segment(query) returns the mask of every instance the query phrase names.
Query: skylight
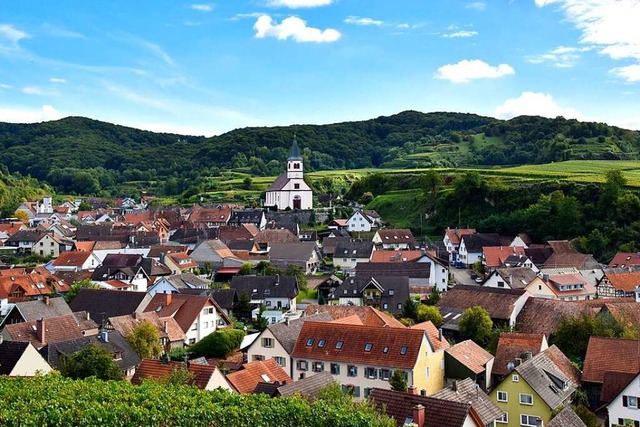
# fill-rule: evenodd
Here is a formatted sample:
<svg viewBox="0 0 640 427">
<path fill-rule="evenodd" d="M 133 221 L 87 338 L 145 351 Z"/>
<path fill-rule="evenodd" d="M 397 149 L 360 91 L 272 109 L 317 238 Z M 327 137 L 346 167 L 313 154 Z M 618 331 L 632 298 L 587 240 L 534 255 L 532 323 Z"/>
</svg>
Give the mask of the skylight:
<svg viewBox="0 0 640 427">
<path fill-rule="evenodd" d="M 315 340 L 314 338 L 308 338 L 307 343 L 306 341 L 306 346 L 308 346 L 308 347 L 312 346 Z"/>
<path fill-rule="evenodd" d="M 373 344 L 371 343 L 366 343 L 365 346 L 365 350 L 366 352 L 370 352 L 372 350 Z"/>
<path fill-rule="evenodd" d="M 336 344 L 335 348 L 338 349 L 342 349 L 343 345 L 343 341 L 337 341 Z"/>
<path fill-rule="evenodd" d="M 323 348 L 325 345 L 326 341 L 324 339 L 320 339 L 318 342 L 318 346 L 319 348 Z"/>
<path fill-rule="evenodd" d="M 400 350 L 401 355 L 406 355 L 408 348 L 407 346 L 402 346 Z"/>
<path fill-rule="evenodd" d="M 383 353 L 386 353 L 384 354 L 388 353 L 389 348 L 388 347 L 384 347 L 383 349 Z"/>
</svg>

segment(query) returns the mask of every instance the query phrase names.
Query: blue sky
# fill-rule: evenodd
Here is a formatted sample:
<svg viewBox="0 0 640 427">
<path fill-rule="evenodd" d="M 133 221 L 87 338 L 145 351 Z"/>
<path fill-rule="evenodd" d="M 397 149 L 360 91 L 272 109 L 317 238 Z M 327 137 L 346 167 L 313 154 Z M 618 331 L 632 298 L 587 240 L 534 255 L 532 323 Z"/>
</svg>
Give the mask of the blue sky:
<svg viewBox="0 0 640 427">
<path fill-rule="evenodd" d="M 221 0 L 205 3 L 160 0 L 25 1 L 3 2 L 0 15 L 0 121 L 34 122 L 76 115 L 152 130 L 211 135 L 246 126 L 265 126 L 362 120 L 410 109 L 422 111 L 458 111 L 507 118 L 523 114 L 576 117 L 640 130 L 640 0 Z"/>
</svg>

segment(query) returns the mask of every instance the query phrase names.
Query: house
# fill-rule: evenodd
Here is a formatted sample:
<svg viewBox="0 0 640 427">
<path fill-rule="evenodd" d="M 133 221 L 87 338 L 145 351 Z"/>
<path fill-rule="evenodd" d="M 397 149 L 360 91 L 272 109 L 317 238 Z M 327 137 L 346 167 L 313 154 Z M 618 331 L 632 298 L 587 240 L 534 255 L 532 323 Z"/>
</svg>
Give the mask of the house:
<svg viewBox="0 0 640 427">
<path fill-rule="evenodd" d="M 55 258 L 65 251 L 70 251 L 73 247 L 73 241 L 55 236 L 53 232 L 46 232 L 33 244 L 32 253 L 36 253 L 42 256 L 52 257 Z"/>
<path fill-rule="evenodd" d="M 231 218 L 232 212 L 230 208 L 221 207 L 211 208 L 203 208 L 198 205 L 194 205 L 188 217 L 188 221 L 196 225 L 203 225 L 209 228 L 226 226 Z"/>
<path fill-rule="evenodd" d="M 576 318 L 586 314 L 592 314 L 591 309 L 583 302 L 571 302 L 538 298 L 528 298 L 516 319 L 516 324 L 519 331 L 523 333 L 539 334 L 543 334 L 548 337 L 555 333 L 563 318 Z"/>
<path fill-rule="evenodd" d="M 114 290 L 97 289 L 81 288 L 70 304 L 72 311 L 85 311 L 89 313 L 92 319 L 94 319 L 102 325 L 111 317 L 126 315 L 131 315 L 136 312 L 142 313 L 151 300 L 151 296 L 144 292 L 125 292 Z"/>
<path fill-rule="evenodd" d="M 290 243 L 297 243 L 301 241 L 294 233 L 289 230 L 285 229 L 266 229 L 262 230 L 254 237 L 255 243 L 262 247 L 270 248 L 273 245 L 277 243 L 279 244 Z"/>
<path fill-rule="evenodd" d="M 208 289 L 211 282 L 208 280 L 204 280 L 192 273 L 184 273 L 180 274 L 176 274 L 159 278 L 147 291 L 152 297 L 157 293 L 182 293 L 183 290 L 188 289 L 200 289 L 204 290 Z"/>
<path fill-rule="evenodd" d="M 585 357 L 582 377 L 583 387 L 587 393 L 591 407 L 596 408 L 600 407 L 602 402 L 601 399 L 605 377 L 608 372 L 614 372 L 630 374 L 637 374 L 640 369 L 640 340 L 634 339 L 614 338 L 598 337 L 592 336 L 589 340 Z"/>
<path fill-rule="evenodd" d="M 335 320 L 339 320 L 348 317 L 356 316 L 360 319 L 360 324 L 368 326 L 373 326 L 397 328 L 405 328 L 404 325 L 392 316 L 388 314 L 369 306 L 341 306 L 319 305 L 308 305 L 305 311 L 305 316 L 311 316 L 320 313 L 327 313 Z"/>
<path fill-rule="evenodd" d="M 505 413 L 504 417 L 497 421 L 498 425 L 514 426 L 538 426 L 547 425 L 552 417 L 552 413 L 559 408 L 569 405 L 573 393 L 580 384 L 573 381 L 573 375 L 565 373 L 566 369 L 578 370 L 570 364 L 572 363 L 554 346 L 536 355 L 514 368 L 495 388 L 491 393 L 491 398 Z"/>
<path fill-rule="evenodd" d="M 361 276 L 355 277 L 347 277 L 340 286 L 336 288 L 334 292 L 328 295 L 327 300 L 329 304 L 362 306 L 364 305 L 372 307 L 395 314 L 399 314 L 403 311 L 404 305 L 409 298 L 409 278 L 405 276 L 377 276 L 373 277 Z"/>
<path fill-rule="evenodd" d="M 322 252 L 325 257 L 329 258 L 333 258 L 337 247 L 341 243 L 351 241 L 351 237 L 347 235 L 343 237 L 325 237 L 322 242 Z"/>
<path fill-rule="evenodd" d="M 521 247 L 525 249 L 527 249 L 533 242 L 531 238 L 528 234 L 524 233 L 518 233 L 514 238 L 509 245 L 511 247 Z"/>
<path fill-rule="evenodd" d="M 425 252 L 420 250 L 376 250 L 371 255 L 370 261 L 379 263 L 388 262 L 415 262 L 425 255 Z"/>
<path fill-rule="evenodd" d="M 272 359 L 291 376 L 293 373 L 293 369 L 291 356 L 303 324 L 308 321 L 323 322 L 328 322 L 333 320 L 327 312 L 314 315 L 302 317 L 298 319 L 269 325 L 264 331 L 262 331 L 246 350 L 248 361 L 261 361 Z"/>
<path fill-rule="evenodd" d="M 112 355 L 113 359 L 126 378 L 131 378 L 136 370 L 136 367 L 140 364 L 141 360 L 137 353 L 133 350 L 125 338 L 120 332 L 116 331 L 101 330 L 98 335 L 80 337 L 69 340 L 50 343 L 40 351 L 46 358 L 48 362 L 54 369 L 58 369 L 63 364 L 65 359 L 89 345 L 94 345 L 102 348 Z"/>
<path fill-rule="evenodd" d="M 423 393 L 431 395 L 444 387 L 444 349 L 436 332 L 418 329 L 400 328 L 390 328 L 352 324 L 313 322 L 304 322 L 292 354 L 294 366 L 293 378 L 301 379 L 328 370 L 347 392 L 352 393 L 356 400 L 369 397 L 370 391 L 374 388 L 390 389 L 389 380 L 394 370 L 402 370 L 409 385 L 414 386 Z"/>
<path fill-rule="evenodd" d="M 150 380 L 161 381 L 169 377 L 174 370 L 179 369 L 185 369 L 193 375 L 190 385 L 195 386 L 202 390 L 214 390 L 220 388 L 232 392 L 236 392 L 221 372 L 216 366 L 191 363 L 174 362 L 150 359 L 143 359 L 130 382 L 135 385 L 140 385 L 143 380 Z"/>
<path fill-rule="evenodd" d="M 55 272 L 62 271 L 72 271 L 76 272 L 83 271 L 93 271 L 101 264 L 100 259 L 92 252 L 67 251 L 62 253 L 52 262 L 52 266 Z"/>
<path fill-rule="evenodd" d="M 0 300 L 6 299 L 10 303 L 34 299 L 42 299 L 46 296 L 66 294 L 69 290 L 69 286 L 43 267 L 37 267 L 35 268 L 16 268 L 0 270 Z"/>
<path fill-rule="evenodd" d="M 329 221 L 328 228 L 331 230 L 347 230 L 348 228 L 348 219 L 335 219 L 330 222 Z"/>
<path fill-rule="evenodd" d="M 494 357 L 489 353 L 471 340 L 465 340 L 450 347 L 445 350 L 445 379 L 447 383 L 468 379 L 486 391 L 490 389 L 491 385 L 491 378 L 494 361 Z"/>
<path fill-rule="evenodd" d="M 382 262 L 378 263 L 369 262 L 357 264 L 355 270 L 355 276 L 368 278 L 372 277 L 387 276 L 400 276 L 409 277 L 409 284 L 413 286 L 428 286 L 432 283 L 431 276 L 431 266 L 429 262 L 401 263 Z"/>
<path fill-rule="evenodd" d="M 5 245 L 5 243 L 9 238 L 11 236 L 22 230 L 26 230 L 28 228 L 22 222 L 18 221 L 9 220 L 8 222 L 2 222 L 6 220 L 0 220 L 0 246 Z"/>
<path fill-rule="evenodd" d="M 370 263 L 417 263 L 422 264 L 429 263 L 430 269 L 426 286 L 435 286 L 441 292 L 448 290 L 449 270 L 449 266 L 447 261 L 439 258 L 428 251 L 423 250 L 403 251 L 397 251 L 380 250 L 372 252 Z"/>
<path fill-rule="evenodd" d="M 199 268 L 199 264 L 192 259 L 188 254 L 183 252 L 181 253 L 172 253 L 161 256 L 161 260 L 171 271 L 173 275 L 185 273 L 191 273 Z"/>
<path fill-rule="evenodd" d="M 504 332 L 500 334 L 495 355 L 495 360 L 492 373 L 496 378 L 496 382 L 501 381 L 513 368 L 548 348 L 548 343 L 544 334 L 530 334 L 510 332 Z"/>
<path fill-rule="evenodd" d="M 538 277 L 531 282 L 525 289 L 533 296 L 539 298 L 544 298 L 557 299 L 565 301 L 570 301 L 589 300 L 594 298 L 596 294 L 596 288 L 580 274 L 550 274 L 552 275 L 543 274 L 542 277 Z"/>
<path fill-rule="evenodd" d="M 269 253 L 269 257 L 272 265 L 279 268 L 285 268 L 291 265 L 298 266 L 302 268 L 305 274 L 313 274 L 317 271 L 321 257 L 315 242 L 299 242 L 295 243 L 277 243 L 272 245 Z"/>
<path fill-rule="evenodd" d="M 197 263 L 202 267 L 209 264 L 212 268 L 227 267 L 241 267 L 244 261 L 239 258 L 220 240 L 215 240 L 204 240 L 197 245 L 190 255 L 191 259 Z"/>
<path fill-rule="evenodd" d="M 303 173 L 303 159 L 295 135 L 293 141 L 289 156 L 287 160 L 287 170 L 285 174 L 280 175 L 270 187 L 266 191 L 265 206 L 273 206 L 280 210 L 290 209 L 294 210 L 309 209 L 313 209 L 313 192 L 309 186 L 305 183 Z"/>
<path fill-rule="evenodd" d="M 374 211 L 366 211 L 362 210 L 360 211 L 356 211 L 348 220 L 347 230 L 351 233 L 356 232 L 369 232 L 373 229 L 378 228 L 382 225 L 381 217 Z"/>
<path fill-rule="evenodd" d="M 458 323 L 462 313 L 466 309 L 475 306 L 480 306 L 486 310 L 496 325 L 500 326 L 511 327 L 515 326 L 516 319 L 530 295 L 523 289 L 501 289 L 462 285 L 456 285 L 453 289 L 443 294 L 437 305 L 443 315 L 445 323 L 442 328 L 454 334 L 459 330 Z"/>
<path fill-rule="evenodd" d="M 10 236 L 4 243 L 4 246 L 18 247 L 17 248 L 18 253 L 25 253 L 29 254 L 34 252 L 34 247 L 36 244 L 46 233 L 42 231 L 30 230 L 21 230 Z"/>
<path fill-rule="evenodd" d="M 481 233 L 475 233 L 473 234 L 466 234 L 461 237 L 458 252 L 458 257 L 457 262 L 465 265 L 468 267 L 472 266 L 477 262 L 482 262 L 483 256 L 483 248 L 488 247 L 493 247 L 508 246 L 508 242 L 497 234 Z"/>
<path fill-rule="evenodd" d="M 640 267 L 640 253 L 636 252 L 630 252 L 632 253 L 624 252 L 618 252 L 614 257 L 609 264 L 609 268 L 619 268 Z"/>
<path fill-rule="evenodd" d="M 71 315 L 54 317 L 46 319 L 40 319 L 33 321 L 10 324 L 5 325 L 1 336 L 8 341 L 17 341 L 30 342 L 38 350 L 49 344 L 83 337 L 89 335 L 93 335 L 97 334 L 98 328 L 97 324 L 89 318 L 87 314 L 75 313 Z"/>
<path fill-rule="evenodd" d="M 635 291 L 640 285 L 640 271 L 633 271 L 605 270 L 604 275 L 601 279 L 598 280 L 595 286 L 597 295 L 600 298 L 613 298 L 634 297 Z"/>
<path fill-rule="evenodd" d="M 536 272 L 530 268 L 526 267 L 514 267 L 512 268 L 498 268 L 492 271 L 482 284 L 482 286 L 496 288 L 519 289 L 525 289 L 533 281 L 537 278 Z"/>
<path fill-rule="evenodd" d="M 548 241 L 549 246 L 553 249 L 553 254 L 544 262 L 543 267 L 546 268 L 575 268 L 578 270 L 583 270 L 598 269 L 602 266 L 594 259 L 592 255 L 579 253 L 574 249 L 569 241 Z"/>
<path fill-rule="evenodd" d="M 146 255 L 147 257 L 152 258 L 158 261 L 160 261 L 162 255 L 172 254 L 177 253 L 187 253 L 189 248 L 185 245 L 180 245 L 166 244 L 164 245 L 157 245 L 151 247 Z"/>
<path fill-rule="evenodd" d="M 73 313 L 63 297 L 52 298 L 46 296 L 41 300 L 33 300 L 16 302 L 9 311 L 1 324 L 9 324 L 35 321 L 39 319 L 44 319 L 61 316 L 72 315 Z"/>
<path fill-rule="evenodd" d="M 555 415 L 547 425 L 547 427 L 587 427 L 585 423 L 582 420 L 575 412 L 571 406 L 566 406 L 556 415 Z"/>
<path fill-rule="evenodd" d="M 258 384 L 263 382 L 272 383 L 277 383 L 281 385 L 292 383 L 293 381 L 289 375 L 278 365 L 274 359 L 269 359 L 264 361 L 256 361 L 247 363 L 243 365 L 241 370 L 231 373 L 226 376 L 227 381 L 232 385 L 235 390 L 242 394 L 247 394 L 252 393 Z"/>
<path fill-rule="evenodd" d="M 296 276 L 277 276 L 234 276 L 230 284 L 232 289 L 235 289 L 239 299 L 244 294 L 250 297 L 253 304 L 264 305 L 266 309 L 275 309 L 289 311 L 296 311 L 296 298 L 299 292 Z"/>
<path fill-rule="evenodd" d="M 385 250 L 411 250 L 415 247 L 416 241 L 410 229 L 388 229 L 384 228 L 377 231 L 372 240 L 377 246 L 381 246 Z"/>
<path fill-rule="evenodd" d="M 321 391 L 336 382 L 330 372 L 324 372 L 293 382 L 279 386 L 275 395 L 282 397 L 292 397 L 297 395 L 309 400 L 314 400 L 319 397 Z"/>
<path fill-rule="evenodd" d="M 638 400 L 640 397 L 640 370 L 636 373 L 609 371 L 605 373 L 603 384 L 602 392 L 600 400 L 607 403 L 607 422 L 606 427 L 625 426 L 634 426 L 640 424 L 640 404 Z"/>
<path fill-rule="evenodd" d="M 482 247 L 482 262 L 486 270 L 492 271 L 499 267 L 508 266 L 507 264 L 522 264 L 513 266 L 527 267 L 532 268 L 533 264 L 526 258 L 525 247 L 499 246 Z"/>
<path fill-rule="evenodd" d="M 8 341 L 4 341 L 0 335 L 0 376 L 21 377 L 29 377 L 48 374 L 53 369 L 30 342 Z"/>
<path fill-rule="evenodd" d="M 155 311 L 159 317 L 173 317 L 180 326 L 186 336 L 185 343 L 190 345 L 196 343 L 206 336 L 221 328 L 225 328 L 234 325 L 229 317 L 223 313 L 214 300 L 207 296 L 180 294 L 156 294 L 151 300 L 143 312 L 150 312 Z"/>
<path fill-rule="evenodd" d="M 146 291 L 148 287 L 156 281 L 158 277 L 167 276 L 171 274 L 171 270 L 153 259 L 144 257 L 141 253 L 130 253 L 108 253 L 103 260 L 101 265 L 93 272 L 92 279 L 97 282 L 105 282 L 111 280 L 117 280 L 128 284 L 128 289 L 134 291 Z"/>
<path fill-rule="evenodd" d="M 186 339 L 186 335 L 180 326 L 174 318 L 169 316 L 165 317 L 161 317 L 155 312 L 145 312 L 141 313 L 135 312 L 131 314 L 113 317 L 109 318 L 105 326 L 106 330 L 113 330 L 119 332 L 122 336 L 127 337 L 132 331 L 143 323 L 146 322 L 154 326 L 157 330 L 161 346 L 167 352 L 175 348 L 182 348 Z"/>
<path fill-rule="evenodd" d="M 451 385 L 433 395 L 434 398 L 462 403 L 469 403 L 477 413 L 482 422 L 482 426 L 490 426 L 495 427 L 495 421 L 503 416 L 504 412 L 483 391 L 478 389 L 478 384 L 470 378 L 458 380 L 453 381 Z"/>
<path fill-rule="evenodd" d="M 233 210 L 232 215 L 228 223 L 229 226 L 234 226 L 239 227 L 243 225 L 251 225 L 255 226 L 259 230 L 265 229 L 267 223 L 266 216 L 264 211 L 260 209 L 247 209 L 243 210 Z"/>
<path fill-rule="evenodd" d="M 371 392 L 370 397 L 375 406 L 382 412 L 393 419 L 398 427 L 416 426 L 421 427 L 485 427 L 486 425 L 471 403 L 425 396 L 378 388 L 374 388 Z"/>
<path fill-rule="evenodd" d="M 458 250 L 460 245 L 461 239 L 464 235 L 477 233 L 475 229 L 459 229 L 457 228 L 453 229 L 447 227 L 445 234 L 443 238 L 443 242 L 446 250 L 449 255 L 449 261 L 452 265 L 459 261 L 458 256 Z"/>
<path fill-rule="evenodd" d="M 374 242 L 354 239 L 345 239 L 336 246 L 333 258 L 333 264 L 335 268 L 346 269 L 353 269 L 359 263 L 368 263 L 375 249 Z"/>
</svg>

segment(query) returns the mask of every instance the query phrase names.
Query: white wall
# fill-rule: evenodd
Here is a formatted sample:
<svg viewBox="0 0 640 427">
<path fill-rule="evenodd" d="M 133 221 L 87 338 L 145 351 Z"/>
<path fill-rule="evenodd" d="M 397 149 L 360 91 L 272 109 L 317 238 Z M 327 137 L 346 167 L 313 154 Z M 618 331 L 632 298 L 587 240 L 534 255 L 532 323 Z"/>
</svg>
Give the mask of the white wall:
<svg viewBox="0 0 640 427">
<path fill-rule="evenodd" d="M 9 375 L 10 376 L 34 376 L 39 373 L 46 374 L 52 370 L 50 366 L 44 358 L 40 355 L 33 345 L 29 344 L 22 356 Z"/>
<path fill-rule="evenodd" d="M 640 409 L 636 409 L 629 407 L 623 407 L 623 395 L 630 396 L 640 396 L 640 379 L 637 375 L 630 384 L 607 406 L 609 414 L 609 427 L 617 424 L 619 418 L 628 419 L 636 421 L 640 421 Z M 640 402 L 638 402 L 639 406 Z"/>
<path fill-rule="evenodd" d="M 202 310 L 194 322 L 191 328 L 186 333 L 186 339 L 185 343 L 188 343 L 194 340 L 193 342 L 197 342 L 208 335 L 216 331 L 218 328 L 227 326 L 222 326 L 218 325 L 218 322 L 221 318 L 213 305 L 209 305 Z M 212 313 L 209 313 L 210 309 L 212 309 Z M 194 324 L 196 328 L 194 331 Z"/>
<path fill-rule="evenodd" d="M 371 223 L 364 218 L 360 212 L 356 212 L 349 218 L 348 222 L 348 226 L 347 228 L 349 232 L 359 231 L 362 232 L 366 232 L 371 231 Z"/>
</svg>

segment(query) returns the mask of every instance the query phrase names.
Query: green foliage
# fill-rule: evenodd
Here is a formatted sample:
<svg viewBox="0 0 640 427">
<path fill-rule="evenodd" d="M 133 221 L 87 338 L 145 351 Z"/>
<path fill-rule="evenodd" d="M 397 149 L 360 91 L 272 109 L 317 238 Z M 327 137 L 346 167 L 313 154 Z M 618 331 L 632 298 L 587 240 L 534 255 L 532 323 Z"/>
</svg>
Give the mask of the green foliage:
<svg viewBox="0 0 640 427">
<path fill-rule="evenodd" d="M 179 348 L 174 348 L 170 350 L 169 355 L 168 353 L 169 357 L 172 361 L 184 361 L 184 360 L 188 353 L 186 348 L 182 347 L 177 347 Z"/>
<path fill-rule="evenodd" d="M 579 405 L 574 408 L 575 412 L 587 427 L 597 427 L 601 426 L 600 421 L 596 414 L 589 410 L 585 405 Z"/>
<path fill-rule="evenodd" d="M 400 392 L 406 392 L 408 388 L 407 381 L 405 377 L 405 372 L 401 370 L 395 370 L 392 375 L 389 381 L 390 386 L 392 390 Z"/>
<path fill-rule="evenodd" d="M 261 305 L 257 314 L 256 320 L 252 323 L 254 328 L 259 331 L 264 331 L 268 326 L 268 321 L 266 317 L 264 317 L 263 313 L 265 310 L 265 306 Z"/>
<path fill-rule="evenodd" d="M 405 302 L 403 306 L 403 310 L 400 316 L 402 318 L 406 318 L 411 319 L 414 321 L 418 320 L 417 319 L 417 313 L 418 303 L 413 299 L 409 297 Z"/>
<path fill-rule="evenodd" d="M 154 358 L 160 355 L 163 349 L 161 345 L 157 328 L 149 322 L 144 321 L 130 332 L 125 338 L 134 351 L 142 358 Z"/>
<path fill-rule="evenodd" d="M 253 272 L 253 265 L 250 263 L 243 263 L 240 270 L 239 274 L 242 275 L 251 275 Z"/>
<path fill-rule="evenodd" d="M 78 207 L 78 211 L 89 211 L 93 210 L 93 208 L 90 204 L 83 200 L 79 205 Z"/>
<path fill-rule="evenodd" d="M 417 316 L 416 321 L 419 323 L 427 321 L 430 321 L 438 328 L 443 325 L 444 321 L 443 317 L 439 310 L 436 306 L 432 306 L 420 304 L 417 309 Z"/>
<path fill-rule="evenodd" d="M 8 427 L 38 427 L 42 426 L 77 427 L 101 426 L 106 427 L 135 426 L 180 426 L 199 427 L 222 426 L 247 427 L 253 426 L 272 427 L 321 427 L 329 425 L 335 427 L 394 427 L 394 421 L 378 413 L 368 404 L 358 404 L 348 399 L 333 398 L 311 402 L 299 397 L 273 399 L 265 395 L 248 395 L 232 394 L 223 390 L 207 391 L 178 385 L 170 386 L 149 380 L 138 387 L 124 381 L 102 381 L 93 379 L 73 381 L 59 376 L 45 376 L 32 378 L 0 378 L 0 425 Z"/>
<path fill-rule="evenodd" d="M 467 339 L 471 339 L 480 345 L 484 345 L 490 338 L 492 333 L 493 323 L 489 315 L 485 309 L 479 306 L 476 306 L 465 309 L 459 321 L 460 332 L 463 337 Z"/>
<path fill-rule="evenodd" d="M 181 385 L 188 386 L 192 385 L 195 378 L 195 374 L 191 372 L 183 365 L 172 368 L 171 373 L 169 373 L 160 379 L 160 382 L 168 386 L 179 386 Z"/>
<path fill-rule="evenodd" d="M 93 289 L 97 289 L 100 287 L 89 279 L 83 279 L 76 282 L 71 285 L 69 292 L 65 295 L 65 299 L 67 303 L 71 303 L 72 301 L 78 293 L 80 289 L 84 288 Z"/>
<path fill-rule="evenodd" d="M 278 274 L 285 276 L 295 276 L 297 281 L 299 290 L 302 291 L 308 291 L 308 284 L 304 269 L 300 266 L 296 265 L 288 265 L 286 268 L 278 270 L 281 272 Z"/>
<path fill-rule="evenodd" d="M 434 306 L 437 304 L 441 297 L 441 292 L 435 287 L 434 286 L 431 293 L 427 299 L 425 300 L 425 304 L 428 305 Z"/>
<path fill-rule="evenodd" d="M 104 380 L 118 380 L 123 379 L 123 373 L 116 364 L 112 354 L 103 347 L 91 344 L 68 357 L 63 358 L 62 362 L 59 369 L 62 375 L 73 379 L 81 379 L 90 377 L 94 377 Z"/>
<path fill-rule="evenodd" d="M 205 337 L 190 347 L 189 350 L 195 357 L 218 358 L 225 359 L 235 350 L 239 348 L 242 341 L 245 335 L 244 331 L 236 329 L 224 329 L 215 332 Z"/>
</svg>

